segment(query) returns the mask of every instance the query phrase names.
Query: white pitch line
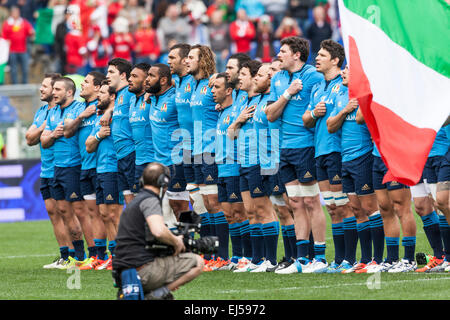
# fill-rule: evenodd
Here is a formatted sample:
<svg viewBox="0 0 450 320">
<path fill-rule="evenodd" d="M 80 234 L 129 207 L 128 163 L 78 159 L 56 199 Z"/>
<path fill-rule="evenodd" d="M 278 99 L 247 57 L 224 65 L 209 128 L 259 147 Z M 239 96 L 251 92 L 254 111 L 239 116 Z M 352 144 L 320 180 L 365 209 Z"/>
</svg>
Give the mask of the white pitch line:
<svg viewBox="0 0 450 320">
<path fill-rule="evenodd" d="M 0 260 L 3 259 L 14 259 L 25 258 L 42 257 L 55 256 L 58 254 L 54 253 L 52 254 L 46 254 L 28 255 L 10 256 L 0 256 Z"/>
<path fill-rule="evenodd" d="M 218 291 L 218 293 L 223 293 L 227 294 L 232 293 L 244 293 L 265 292 L 281 291 L 288 290 L 311 289 L 322 289 L 337 288 L 347 286 L 367 286 L 367 282 L 362 283 L 353 283 L 347 284 L 331 285 L 319 286 L 297 287 L 291 287 L 274 289 L 267 289 L 259 290 L 255 289 L 239 290 L 226 290 Z M 392 281 L 386 280 L 384 281 L 380 279 L 381 283 L 387 284 L 391 284 L 411 282 L 427 281 L 444 280 L 450 280 L 450 277 L 437 277 L 439 278 L 427 279 L 401 280 L 396 280 Z"/>
</svg>

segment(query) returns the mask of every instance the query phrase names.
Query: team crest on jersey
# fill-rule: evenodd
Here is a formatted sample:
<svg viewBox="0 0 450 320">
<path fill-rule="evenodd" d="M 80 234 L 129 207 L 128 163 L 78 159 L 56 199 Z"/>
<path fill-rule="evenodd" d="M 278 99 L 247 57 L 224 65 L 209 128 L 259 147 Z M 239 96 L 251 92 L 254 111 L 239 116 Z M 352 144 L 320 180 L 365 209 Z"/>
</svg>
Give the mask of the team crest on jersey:
<svg viewBox="0 0 450 320">
<path fill-rule="evenodd" d="M 229 124 L 230 122 L 230 117 L 228 114 L 227 116 L 224 120 L 223 123 Z"/>
<path fill-rule="evenodd" d="M 186 92 L 184 93 L 191 92 L 191 87 L 189 82 L 185 87 L 184 91 Z"/>
<path fill-rule="evenodd" d="M 145 110 L 145 106 L 146 108 L 145 103 L 144 101 L 140 104 L 139 109 L 141 110 Z"/>
<path fill-rule="evenodd" d="M 240 99 L 240 103 L 241 103 L 245 100 L 245 96 L 242 96 Z"/>
<path fill-rule="evenodd" d="M 261 109 L 262 109 L 263 113 L 264 112 L 267 106 L 267 104 L 264 104 Z"/>
<path fill-rule="evenodd" d="M 120 96 L 118 100 L 118 104 L 120 105 L 123 104 L 123 96 Z"/>
<path fill-rule="evenodd" d="M 161 111 L 166 112 L 167 112 L 167 103 L 164 103 L 161 108 Z"/>
<path fill-rule="evenodd" d="M 337 84 L 332 88 L 332 92 L 334 93 L 338 93 L 340 89 L 340 85 L 338 84 Z"/>
<path fill-rule="evenodd" d="M 207 86 L 205 86 L 201 89 L 200 93 L 202 94 L 206 94 L 207 92 Z"/>
</svg>

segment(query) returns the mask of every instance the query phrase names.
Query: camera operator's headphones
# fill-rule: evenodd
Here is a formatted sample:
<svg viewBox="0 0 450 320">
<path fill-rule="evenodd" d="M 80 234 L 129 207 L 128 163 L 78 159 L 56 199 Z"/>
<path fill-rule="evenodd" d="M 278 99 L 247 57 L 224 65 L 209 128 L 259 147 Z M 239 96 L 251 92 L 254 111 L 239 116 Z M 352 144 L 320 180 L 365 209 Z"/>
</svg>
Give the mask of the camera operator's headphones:
<svg viewBox="0 0 450 320">
<path fill-rule="evenodd" d="M 171 177 L 169 168 L 168 167 L 164 165 L 159 163 L 163 168 L 163 172 L 158 178 L 154 187 L 161 188 L 163 188 L 168 187 Z M 143 188 L 145 184 L 144 181 L 143 175 L 142 175 L 139 180 L 139 187 L 142 188 Z"/>
</svg>

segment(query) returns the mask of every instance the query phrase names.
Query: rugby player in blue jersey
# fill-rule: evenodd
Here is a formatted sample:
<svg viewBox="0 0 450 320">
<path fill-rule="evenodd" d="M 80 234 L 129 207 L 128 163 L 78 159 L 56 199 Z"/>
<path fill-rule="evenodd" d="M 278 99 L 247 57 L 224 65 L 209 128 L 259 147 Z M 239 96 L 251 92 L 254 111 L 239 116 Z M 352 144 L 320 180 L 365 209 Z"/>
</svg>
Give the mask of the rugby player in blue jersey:
<svg viewBox="0 0 450 320">
<path fill-rule="evenodd" d="M 106 240 L 106 234 L 104 224 L 99 212 L 99 209 L 96 203 L 96 153 L 89 154 L 86 150 L 85 143 L 91 132 L 94 126 L 97 115 L 97 97 L 102 81 L 106 79 L 105 75 L 99 72 L 91 71 L 84 79 L 81 85 L 81 90 L 80 95 L 85 101 L 85 103 L 80 104 L 80 108 L 74 113 L 72 118 L 68 118 L 65 122 L 64 127 L 64 131 L 65 137 L 69 138 L 77 134 L 78 138 L 79 151 L 81 156 L 82 163 L 81 167 L 80 184 L 81 193 L 85 201 L 91 219 L 95 246 L 88 248 L 89 255 L 86 263 L 78 267 L 82 268 L 90 264 L 96 258 L 99 248 L 102 250 L 103 244 Z"/>
<path fill-rule="evenodd" d="M 254 127 L 254 114 L 257 105 L 261 98 L 261 95 L 255 91 L 255 77 L 262 63 L 252 59 L 251 61 L 244 63 L 239 73 L 240 90 L 246 91 L 248 95 L 248 102 L 242 106 L 238 118 L 228 127 L 228 134 L 231 139 L 237 139 L 240 180 L 240 190 L 250 225 L 250 234 L 252 245 L 252 262 L 245 267 L 236 269 L 235 272 L 265 272 L 269 268 L 273 268 L 277 266 L 277 262 L 276 258 L 279 229 L 279 225 L 271 202 L 268 195 L 269 193 L 261 175 L 261 168 L 259 164 L 257 134 Z"/>
<path fill-rule="evenodd" d="M 305 63 L 309 53 L 309 44 L 307 40 L 297 37 L 286 37 L 281 42 L 281 47 L 278 56 L 281 62 L 281 71 L 275 74 L 271 81 L 271 92 L 266 110 L 267 119 L 272 123 L 281 117 L 281 143 L 280 162 L 281 178 L 286 187 L 290 205 L 293 211 L 297 241 L 297 259 L 295 263 L 284 269 L 275 271 L 279 273 L 294 273 L 304 271 L 312 265 L 311 255 L 308 259 L 310 243 L 310 234 L 312 230 L 316 241 L 324 243 L 325 239 L 324 229 L 325 219 L 322 209 L 319 196 L 320 192 L 316 178 L 316 172 L 314 154 L 314 130 L 305 127 L 301 118 L 309 104 L 312 89 L 314 85 L 322 80 L 323 76 L 315 70 L 315 68 Z"/>
<path fill-rule="evenodd" d="M 193 150 L 195 179 L 200 188 L 200 192 L 203 197 L 204 203 L 208 213 L 201 215 L 201 219 L 202 228 L 200 232 L 201 235 L 216 235 L 216 229 L 220 229 L 225 228 L 224 217 L 218 198 L 218 190 L 217 186 L 218 178 L 218 171 L 215 162 L 215 140 L 217 120 L 219 114 L 215 109 L 216 104 L 214 101 L 209 84 L 210 77 L 216 72 L 214 55 L 209 47 L 200 45 L 192 46 L 187 58 L 186 63 L 189 72 L 194 78 L 190 104 L 193 116 L 194 130 L 194 143 Z M 208 266 L 216 261 L 211 259 L 205 266 Z M 216 217 L 218 222 L 216 227 Z"/>
<path fill-rule="evenodd" d="M 170 168 L 171 179 L 166 194 L 172 208 L 177 219 L 182 211 L 188 210 L 189 206 L 189 194 L 186 190 L 186 182 L 182 162 L 181 148 L 177 148 L 180 137 L 175 136 L 175 132 L 179 129 L 178 118 L 175 99 L 175 88 L 172 84 L 172 79 L 169 66 L 163 64 L 156 64 L 151 67 L 148 72 L 146 90 L 150 94 L 150 112 L 149 116 L 151 127 L 155 161 L 163 164 Z"/>
<path fill-rule="evenodd" d="M 341 135 L 342 173 L 343 190 L 348 196 L 354 215 L 344 216 L 342 230 L 345 246 L 344 260 L 338 261 L 327 270 L 331 273 L 340 272 L 371 273 L 380 269 L 383 262 L 384 236 L 382 217 L 378 213 L 377 201 L 373 186 L 372 175 L 373 162 L 372 149 L 373 144 L 367 126 L 356 122 L 356 115 L 358 107 L 357 100 L 348 101 L 348 67 L 341 71 L 343 88 L 335 98 L 335 107 L 327 121 L 328 132 Z M 361 251 L 361 263 L 356 263 L 356 252 L 358 235 L 360 239 Z M 374 249 L 374 261 L 370 261 L 372 257 L 372 241 Z M 333 233 L 336 230 L 333 224 Z"/>
<path fill-rule="evenodd" d="M 257 142 L 259 160 L 263 182 L 266 186 L 268 195 L 277 212 L 280 221 L 285 253 L 284 257 L 278 264 L 273 267 L 269 267 L 266 271 L 270 272 L 287 267 L 293 263 L 293 259 L 296 254 L 292 249 L 296 250 L 295 245 L 295 232 L 292 212 L 288 204 L 288 200 L 285 187 L 280 178 L 279 166 L 280 162 L 280 155 L 279 150 L 280 142 L 279 138 L 280 132 L 280 120 L 272 122 L 268 122 L 265 112 L 270 92 L 270 83 L 272 74 L 276 69 L 276 61 L 275 65 L 269 64 L 263 64 L 259 69 L 254 79 L 255 92 L 259 94 L 260 96 L 253 118 Z M 294 237 L 288 237 L 291 232 Z"/>
<path fill-rule="evenodd" d="M 385 233 L 387 256 L 385 260 L 380 264 L 372 268 L 367 272 L 388 272 L 392 273 L 413 271 L 416 267 L 414 259 L 416 236 L 416 224 L 411 207 L 411 193 L 408 187 L 396 181 L 392 181 L 384 184 L 382 182 L 384 177 L 387 172 L 387 169 L 374 143 L 372 155 L 373 159 L 372 181 L 378 204 L 383 220 L 383 225 Z M 350 103 L 357 110 L 356 115 L 356 122 L 362 125 L 365 123 L 361 108 L 357 108 L 357 101 L 355 100 Z M 404 247 L 404 258 L 399 261 L 400 225 L 403 236 L 402 243 Z M 348 85 L 348 72 L 346 68 L 343 73 L 343 77 Z"/>
<path fill-rule="evenodd" d="M 85 270 L 92 269 L 99 270 L 112 270 L 112 260 L 115 254 L 116 241 L 115 241 L 118 229 L 119 220 L 122 209 L 119 198 L 118 177 L 118 162 L 111 133 L 111 129 L 109 125 L 101 125 L 101 117 L 106 110 L 114 107 L 116 95 L 116 90 L 108 85 L 108 80 L 102 81 L 98 96 L 98 101 L 96 118 L 91 132 L 85 143 L 85 146 L 88 153 L 96 155 L 96 169 L 97 173 L 96 186 L 96 202 L 99 208 L 105 227 L 108 246 L 111 256 L 109 256 L 105 253 L 106 245 L 106 239 L 102 239 L 96 259 L 89 264 L 79 269 Z"/>
<path fill-rule="evenodd" d="M 235 232 L 239 232 L 236 223 L 240 223 L 246 219 L 244 207 L 239 187 L 239 165 L 235 160 L 235 141 L 230 139 L 227 135 L 227 129 L 231 125 L 233 117 L 233 100 L 232 95 L 234 87 L 232 83 L 228 82 L 226 73 L 219 73 L 216 77 L 212 90 L 214 100 L 219 106 L 219 118 L 217 122 L 217 130 L 216 135 L 215 158 L 218 169 L 218 198 L 224 213 L 229 229 L 223 228 L 223 232 L 218 233 L 219 241 L 218 258 L 216 264 L 209 267 L 213 270 L 231 270 L 237 267 L 239 259 L 243 257 L 243 250 L 241 238 L 235 236 Z M 230 233 L 232 244 L 232 257 L 231 262 L 228 258 L 229 233 Z"/>
<path fill-rule="evenodd" d="M 132 66 L 130 62 L 121 58 L 114 58 L 108 64 L 108 69 L 106 77 L 110 86 L 116 90 L 116 102 L 113 109 L 105 111 L 101 121 L 102 126 L 107 125 L 111 122 L 111 130 L 118 159 L 119 185 L 119 189 L 123 194 L 126 203 L 128 203 L 134 198 L 134 194 L 137 190 L 137 185 L 135 179 L 135 149 L 129 117 L 130 101 L 135 95 L 128 90 L 128 79 L 131 72 Z"/>
<path fill-rule="evenodd" d="M 55 198 L 58 210 L 62 215 L 64 222 L 68 229 L 75 251 L 75 260 L 70 255 L 65 265 L 67 268 L 81 264 L 85 259 L 85 254 L 83 238 L 83 233 L 89 247 L 94 246 L 91 221 L 89 214 L 86 209 L 80 190 L 81 158 L 78 145 L 78 139 L 77 135 L 70 138 L 64 137 L 64 123 L 67 118 L 71 119 L 81 105 L 73 98 L 76 90 L 75 83 L 70 78 L 62 77 L 55 80 L 53 87 L 53 95 L 57 106 L 51 109 L 49 113 L 46 128 L 41 136 L 41 141 L 43 148 L 48 148 L 54 145 L 54 175 L 53 186 L 55 190 Z"/>
<path fill-rule="evenodd" d="M 145 101 L 146 85 L 146 81 L 150 67 L 150 64 L 144 63 L 139 63 L 134 66 L 130 73 L 128 80 L 129 85 L 128 90 L 135 95 L 130 101 L 129 121 L 131 126 L 133 139 L 134 140 L 136 157 L 135 162 L 135 183 L 138 187 L 140 177 L 147 164 L 154 161 L 154 152 L 151 132 L 151 128 L 149 120 L 149 113 L 150 105 Z"/>
<path fill-rule="evenodd" d="M 193 148 L 194 136 L 193 117 L 190 102 L 194 84 L 194 80 L 193 75 L 189 74 L 186 62 L 191 46 L 188 44 L 176 44 L 170 48 L 168 56 L 168 62 L 173 78 L 177 78 L 175 81 L 176 99 L 175 97 L 179 127 L 179 134 L 183 139 L 181 143 L 183 151 L 183 170 L 186 183 L 186 189 L 189 193 L 194 211 L 198 214 L 204 216 L 207 212 L 202 196 L 199 191 L 199 186 L 195 179 L 194 168 Z M 170 199 L 170 203 L 173 205 L 175 201 Z"/>
<path fill-rule="evenodd" d="M 436 197 L 438 176 L 441 165 L 450 146 L 449 141 L 446 137 L 446 128 L 442 128 L 437 132 L 436 137 L 427 159 L 421 179 L 417 185 L 411 187 L 411 192 L 414 202 L 416 212 L 421 218 L 423 222 L 423 227 L 433 252 L 433 256 L 428 259 L 427 265 L 416 270 L 416 272 L 427 272 L 442 271 L 445 258 L 450 259 L 450 242 L 449 234 L 446 227 L 448 225 L 445 217 L 442 212 L 436 210 L 434 200 Z"/>
<path fill-rule="evenodd" d="M 25 136 L 27 145 L 31 146 L 40 144 L 41 160 L 40 189 L 48 215 L 52 224 L 54 234 L 60 250 L 60 257 L 50 264 L 44 265 L 44 269 L 61 268 L 65 260 L 67 260 L 69 255 L 69 249 L 73 250 L 73 246 L 61 215 L 57 210 L 56 202 L 54 198 L 54 192 L 52 184 L 54 173 L 54 168 L 53 159 L 54 161 L 53 146 L 44 150 L 39 140 L 46 126 L 49 111 L 56 106 L 52 93 L 54 80 L 61 76 L 60 74 L 45 74 L 40 87 L 40 100 L 46 103 L 37 110 L 32 124 L 28 129 Z"/>
</svg>

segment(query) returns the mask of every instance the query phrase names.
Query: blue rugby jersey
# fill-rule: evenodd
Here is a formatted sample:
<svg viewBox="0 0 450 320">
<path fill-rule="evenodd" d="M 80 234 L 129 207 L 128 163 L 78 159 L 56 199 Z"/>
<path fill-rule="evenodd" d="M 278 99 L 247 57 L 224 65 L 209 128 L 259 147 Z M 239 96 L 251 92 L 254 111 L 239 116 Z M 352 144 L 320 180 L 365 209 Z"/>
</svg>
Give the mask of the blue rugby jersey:
<svg viewBox="0 0 450 320">
<path fill-rule="evenodd" d="M 144 94 L 138 97 L 135 95 L 130 101 L 130 105 L 129 120 L 132 131 L 132 135 L 134 142 L 136 159 L 134 164 L 140 165 L 154 161 L 154 148 L 152 138 L 152 131 L 149 119 L 150 105 L 144 99 Z"/>
<path fill-rule="evenodd" d="M 312 90 L 310 99 L 310 103 L 307 110 L 312 111 L 319 102 L 325 102 L 326 108 L 326 113 L 324 116 L 317 118 L 315 125 L 314 136 L 315 157 L 317 157 L 335 152 L 341 152 L 341 143 L 339 134 L 329 133 L 326 122 L 335 107 L 335 103 L 336 97 L 342 89 L 342 77 L 339 75 L 329 81 L 323 80 L 315 85 Z"/>
<path fill-rule="evenodd" d="M 114 146 L 119 160 L 125 157 L 134 151 L 134 144 L 131 127 L 129 120 L 130 100 L 136 95 L 129 91 L 127 86 L 126 86 L 117 91 L 116 96 L 112 118 L 111 129 L 111 134 L 113 138 L 114 142 Z"/>
<path fill-rule="evenodd" d="M 180 154 L 182 148 L 177 148 L 178 140 L 174 141 L 172 139 L 173 134 L 179 127 L 175 99 L 175 87 L 171 87 L 160 96 L 150 96 L 151 102 L 149 119 L 151 124 L 153 145 L 154 149 L 154 158 L 156 162 L 159 162 L 167 166 L 174 164 L 178 164 L 182 162 L 182 157 Z"/>
<path fill-rule="evenodd" d="M 273 102 L 278 100 L 294 80 L 301 79 L 303 86 L 302 90 L 292 97 L 287 103 L 281 117 L 281 148 L 293 148 L 293 149 L 310 147 L 314 146 L 314 128 L 309 129 L 303 126 L 302 116 L 308 107 L 310 101 L 311 91 L 314 85 L 323 79 L 323 75 L 317 72 L 315 68 L 305 63 L 300 70 L 291 74 L 285 70 L 281 70 L 274 75 L 271 81 L 271 91 L 269 101 Z"/>
<path fill-rule="evenodd" d="M 55 140 L 53 145 L 54 157 L 54 167 L 73 167 L 81 165 L 81 156 L 79 151 L 78 136 L 78 132 L 70 138 L 66 138 L 63 136 Z M 81 102 L 74 100 L 72 103 L 63 109 L 58 105 L 50 110 L 48 115 L 46 129 L 51 131 L 55 130 L 59 123 L 64 124 L 65 119 L 73 119 L 74 115 L 80 107 Z"/>
<path fill-rule="evenodd" d="M 43 148 L 39 142 L 41 157 L 41 169 L 40 178 L 53 178 L 54 174 L 54 148 L 53 144 L 50 148 Z M 48 124 L 48 117 L 50 110 L 48 104 L 47 104 L 40 107 L 37 111 L 34 117 L 32 124 L 36 126 L 36 127 L 40 127 L 46 119 Z"/>
<path fill-rule="evenodd" d="M 237 139 L 238 151 L 238 157 L 239 163 L 241 167 L 250 167 L 259 164 L 257 141 L 256 132 L 254 126 L 254 117 L 251 117 L 243 124 L 239 131 L 239 135 Z M 247 107 L 255 107 L 255 111 L 261 95 L 257 95 L 248 98 L 247 104 L 241 105 L 239 114 Z"/>
<path fill-rule="evenodd" d="M 450 146 L 450 142 L 447 138 L 446 132 L 446 128 L 442 127 L 437 133 L 432 147 L 428 156 L 428 157 L 441 156 L 445 155 L 447 152 Z"/>
<path fill-rule="evenodd" d="M 268 121 L 265 112 L 270 93 L 265 94 L 261 94 L 253 118 L 254 127 L 256 132 L 259 160 L 261 169 L 275 169 L 280 161 L 280 132 L 281 120 L 280 118 L 273 122 Z"/>
<path fill-rule="evenodd" d="M 215 144 L 215 161 L 217 165 L 218 169 L 218 177 L 224 177 L 239 176 L 239 165 L 236 160 L 236 150 L 237 152 L 236 142 L 234 139 L 230 139 L 227 135 L 227 130 L 229 126 L 233 123 L 235 117 L 236 116 L 232 114 L 236 112 L 235 111 L 232 105 L 224 109 L 219 112 L 219 117 L 217 123 L 217 127 Z"/>
<path fill-rule="evenodd" d="M 194 146 L 193 155 L 198 155 L 206 152 L 209 153 L 214 153 L 216 127 L 219 113 L 215 109 L 216 103 L 215 103 L 211 89 L 208 85 L 209 81 L 209 78 L 199 80 L 195 80 L 192 85 L 194 85 L 190 103 L 194 125 Z"/>
<path fill-rule="evenodd" d="M 96 167 L 96 153 L 87 153 L 85 143 L 91 132 L 95 124 L 95 121 L 97 117 L 96 112 L 89 117 L 84 119 L 83 119 L 78 129 L 78 141 L 79 149 L 81 157 L 81 169 L 84 170 L 92 169 Z M 85 103 L 81 102 L 79 107 L 73 115 L 73 119 L 75 119 L 88 107 L 94 105 L 95 107 L 98 103 L 98 100 L 96 98 L 93 102 Z"/>
<path fill-rule="evenodd" d="M 114 143 L 112 135 L 110 135 L 101 140 L 98 145 L 95 153 L 96 157 L 96 173 L 107 173 L 118 172 L 117 163 L 118 162 L 116 154 L 114 147 Z M 100 115 L 96 117 L 90 136 L 95 136 L 95 134 L 99 132 L 100 128 L 101 128 L 100 123 L 101 116 Z"/>
<path fill-rule="evenodd" d="M 345 162 L 353 160 L 373 150 L 373 144 L 370 133 L 365 123 L 361 125 L 356 123 L 356 114 L 358 109 L 356 109 L 348 114 L 342 124 L 340 129 L 336 134 L 341 134 L 341 148 L 342 162 Z M 330 117 L 338 115 L 347 105 L 349 100 L 347 87 L 343 86 L 335 99 L 335 109 L 331 112 Z"/>
<path fill-rule="evenodd" d="M 183 139 L 183 149 L 188 150 L 193 150 L 194 136 L 193 114 L 191 107 L 191 97 L 194 85 L 195 80 L 193 76 L 189 74 L 182 77 L 177 77 L 176 86 L 176 98 L 175 98 L 178 117 L 178 121 Z"/>
</svg>

